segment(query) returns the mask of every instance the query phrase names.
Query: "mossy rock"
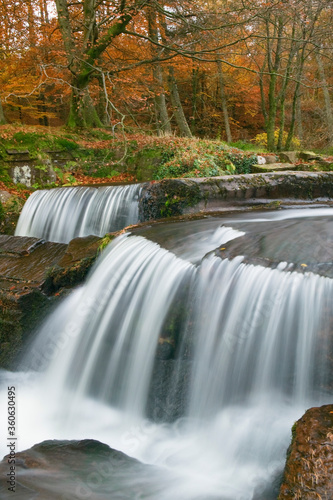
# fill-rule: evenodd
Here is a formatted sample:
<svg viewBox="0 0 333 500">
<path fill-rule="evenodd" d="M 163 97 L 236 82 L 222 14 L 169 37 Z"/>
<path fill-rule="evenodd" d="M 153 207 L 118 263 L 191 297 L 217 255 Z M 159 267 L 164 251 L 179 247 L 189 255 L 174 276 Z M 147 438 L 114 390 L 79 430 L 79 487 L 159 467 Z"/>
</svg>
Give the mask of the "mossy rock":
<svg viewBox="0 0 333 500">
<path fill-rule="evenodd" d="M 189 179 L 166 179 L 164 180 L 150 183 L 143 187 L 141 196 L 139 202 L 139 220 L 145 221 L 181 215 L 187 207 L 192 207 L 198 204 L 202 197 L 200 191 L 198 184 Z"/>
<path fill-rule="evenodd" d="M 148 148 L 148 147 L 137 152 L 133 152 L 126 160 L 126 164 L 129 172 L 133 174 L 139 182 L 147 181 L 152 179 L 158 167 L 162 164 L 164 156 L 164 151 L 160 148 Z"/>
</svg>

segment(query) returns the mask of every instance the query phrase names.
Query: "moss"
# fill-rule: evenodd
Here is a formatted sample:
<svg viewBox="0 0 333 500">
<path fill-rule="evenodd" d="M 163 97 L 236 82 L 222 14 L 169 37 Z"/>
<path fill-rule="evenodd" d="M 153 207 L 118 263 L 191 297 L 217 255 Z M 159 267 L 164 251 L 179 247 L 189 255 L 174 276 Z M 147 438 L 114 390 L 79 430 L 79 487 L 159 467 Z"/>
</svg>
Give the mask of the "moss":
<svg viewBox="0 0 333 500">
<path fill-rule="evenodd" d="M 146 147 L 139 151 L 133 150 L 126 159 L 126 165 L 129 172 L 134 175 L 139 182 L 142 182 L 153 179 L 158 168 L 163 162 L 165 158 L 163 150 L 161 147 Z"/>
</svg>

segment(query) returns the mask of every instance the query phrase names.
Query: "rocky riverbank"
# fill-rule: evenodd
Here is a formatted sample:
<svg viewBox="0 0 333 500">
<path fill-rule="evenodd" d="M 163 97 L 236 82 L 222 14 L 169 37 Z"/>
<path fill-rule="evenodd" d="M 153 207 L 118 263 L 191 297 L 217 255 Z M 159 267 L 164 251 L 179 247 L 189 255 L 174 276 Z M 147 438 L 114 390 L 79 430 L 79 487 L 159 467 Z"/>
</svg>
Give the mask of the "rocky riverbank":
<svg viewBox="0 0 333 500">
<path fill-rule="evenodd" d="M 66 288 L 71 288 L 81 283 L 85 278 L 98 253 L 98 249 L 102 240 L 94 236 L 74 239 L 68 245 L 50 242 L 35 238 L 0 235 L 0 358 L 0 366 L 4 368 L 10 368 L 19 354 L 24 342 L 49 311 L 56 299 L 66 292 Z"/>
</svg>

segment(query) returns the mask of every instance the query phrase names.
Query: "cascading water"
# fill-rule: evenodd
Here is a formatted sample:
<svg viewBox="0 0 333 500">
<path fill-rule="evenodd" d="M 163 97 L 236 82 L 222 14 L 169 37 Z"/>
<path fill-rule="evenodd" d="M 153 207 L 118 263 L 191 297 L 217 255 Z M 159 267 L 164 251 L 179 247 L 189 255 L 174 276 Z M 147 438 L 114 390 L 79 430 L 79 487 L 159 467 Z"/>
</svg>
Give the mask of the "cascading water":
<svg viewBox="0 0 333 500">
<path fill-rule="evenodd" d="M 20 446 L 26 447 L 50 437 L 60 439 L 95 438 L 140 460 L 146 467 L 138 476 L 128 471 L 125 483 L 123 473 L 115 470 L 100 490 L 98 485 L 89 498 L 100 499 L 113 498 L 115 484 L 122 484 L 120 499 L 181 500 L 268 500 L 277 496 L 272 484 L 282 471 L 292 423 L 310 406 L 329 401 L 329 359 L 331 351 L 333 280 L 310 273 L 291 273 L 284 262 L 275 269 L 245 264 L 240 256 L 230 261 L 210 252 L 196 265 L 181 257 L 198 262 L 198 256 L 224 243 L 243 234 L 226 226 L 212 231 L 192 249 L 192 260 L 186 247 L 177 256 L 140 236 L 124 235 L 114 240 L 96 265 L 86 284 L 66 299 L 41 330 L 23 363 L 25 371 L 40 370 L 23 390 L 22 374 L 17 374 L 21 391 Z M 146 416 L 154 389 L 153 378 L 160 371 L 164 373 L 159 388 L 167 394 L 159 402 L 164 422 L 147 420 Z M 179 416 L 179 411 L 169 404 L 174 397 L 182 398 L 183 418 L 171 419 Z M 60 498 L 65 486 L 61 483 L 49 498 Z"/>
<path fill-rule="evenodd" d="M 94 188 L 84 187 L 59 188 L 46 191 L 37 191 L 31 195 L 25 204 L 18 222 L 15 234 L 17 236 L 30 236 L 56 242 L 67 243 L 73 238 L 91 235 L 104 236 L 107 232 L 116 231 L 130 225 L 138 222 L 138 199 L 140 191 L 140 185 L 135 184 L 124 186 L 111 186 Z"/>
</svg>

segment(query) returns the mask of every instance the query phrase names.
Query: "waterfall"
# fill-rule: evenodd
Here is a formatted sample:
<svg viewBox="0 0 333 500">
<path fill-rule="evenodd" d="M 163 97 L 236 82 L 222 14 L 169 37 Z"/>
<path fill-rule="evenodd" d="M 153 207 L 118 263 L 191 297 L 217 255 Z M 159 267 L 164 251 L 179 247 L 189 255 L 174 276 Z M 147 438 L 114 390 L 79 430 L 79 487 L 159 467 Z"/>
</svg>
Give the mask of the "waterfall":
<svg viewBox="0 0 333 500">
<path fill-rule="evenodd" d="M 231 260 L 218 258 L 212 248 L 242 234 L 226 226 L 207 233 L 190 252 L 185 244 L 178 256 L 141 236 L 123 235 L 115 239 L 96 263 L 86 283 L 67 298 L 42 327 L 23 363 L 25 371 L 42 370 L 41 376 L 36 374 L 36 385 L 26 402 L 21 400 L 21 436 L 34 436 L 32 444 L 47 438 L 52 427 L 52 437 L 78 439 L 93 437 L 123 451 L 147 465 L 147 472 L 138 479 L 130 476 L 123 498 L 146 498 L 150 500 L 217 500 L 261 500 L 275 498 L 271 486 L 283 467 L 292 424 L 308 407 L 329 401 L 332 342 L 332 322 L 333 280 L 307 272 L 302 273 L 290 272 L 286 262 L 273 269 L 244 263 L 242 255 Z M 164 422 L 147 420 L 149 403 L 156 388 L 165 395 L 159 401 L 168 417 Z M 168 404 L 173 399 L 182 399 L 182 415 Z M 109 489 L 101 493 L 112 498 L 112 480 Z M 36 402 L 43 395 L 43 410 Z"/>
<path fill-rule="evenodd" d="M 58 188 L 50 190 L 40 190 L 33 193 L 25 204 L 19 219 L 15 233 L 16 236 L 30 236 L 56 242 L 67 243 L 73 238 L 91 235 L 104 236 L 107 232 L 116 231 L 130 225 L 138 222 L 138 199 L 141 185 L 135 184 L 126 186 L 86 187 Z"/>
<path fill-rule="evenodd" d="M 198 419 L 212 418 L 222 408 L 261 397 L 286 398 L 295 403 L 313 399 L 317 385 L 325 386 L 325 354 L 328 350 L 333 292 L 333 280 L 310 273 L 305 274 L 286 272 L 282 263 L 277 270 L 244 264 L 241 256 L 232 260 L 222 260 L 210 252 L 197 267 L 179 258 L 143 237 L 123 235 L 113 242 L 78 295 L 77 304 L 69 308 L 67 323 L 55 332 L 48 324 L 38 341 L 40 352 L 46 350 L 39 343 L 45 343 L 50 336 L 59 343 L 68 325 L 74 325 L 75 332 L 61 359 L 56 358 L 49 370 L 50 381 L 56 378 L 61 393 L 66 387 L 75 392 L 75 401 L 90 395 L 140 417 L 144 416 L 158 342 L 172 342 L 176 352 L 182 352 L 182 342 L 193 345 L 188 417 Z M 184 334 L 180 339 L 178 329 L 174 325 L 177 310 L 181 310 L 181 329 Z M 321 367 L 320 382 L 315 374 L 318 363 Z"/>
</svg>

